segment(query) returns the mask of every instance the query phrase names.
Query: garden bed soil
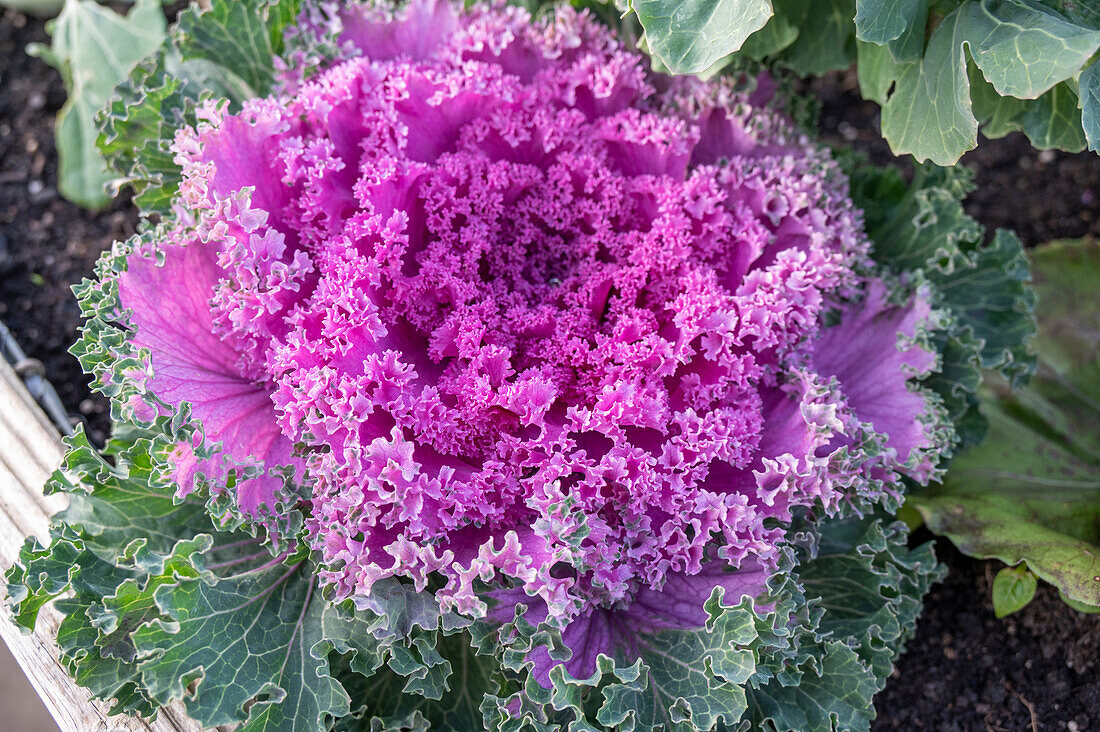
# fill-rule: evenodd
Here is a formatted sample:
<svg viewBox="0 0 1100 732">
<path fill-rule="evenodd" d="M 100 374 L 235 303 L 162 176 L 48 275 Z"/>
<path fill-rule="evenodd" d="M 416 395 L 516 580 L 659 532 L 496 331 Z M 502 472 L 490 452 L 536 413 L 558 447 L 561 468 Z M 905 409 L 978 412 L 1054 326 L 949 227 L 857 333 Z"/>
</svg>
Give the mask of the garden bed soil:
<svg viewBox="0 0 1100 732">
<path fill-rule="evenodd" d="M 1043 585 L 1029 607 L 1003 620 L 995 620 L 989 600 L 991 578 L 1000 565 L 967 559 L 942 539 L 936 549 L 951 571 L 947 579 L 932 590 L 918 628 L 885 691 L 875 700 L 879 715 L 874 730 L 989 730 L 1100 731 L 1100 616 L 1087 616 L 1065 607 L 1051 588 Z M 41 22 L 7 10 L 0 18 L 0 315 L 29 355 L 42 361 L 69 413 L 86 424 L 93 440 L 101 444 L 109 426 L 106 400 L 91 393 L 76 361 L 66 350 L 77 338 L 79 311 L 69 285 L 91 275 L 95 260 L 113 241 L 133 233 L 138 215 L 125 197 L 101 213 L 89 213 L 62 199 L 57 192 L 53 119 L 66 98 L 58 73 L 22 52 L 27 43 L 47 41 Z M 985 142 L 963 159 L 975 172 L 977 188 L 966 203 L 969 212 L 989 227 L 1014 228 L 1028 247 L 1060 237 L 1100 236 L 1100 160 L 1094 155 L 1035 151 L 1020 134 Z M 835 74 L 807 85 L 822 100 L 820 127 L 826 141 L 853 144 L 879 163 L 891 162 L 890 152 L 878 133 L 878 106 L 860 100 L 852 74 Z"/>
</svg>

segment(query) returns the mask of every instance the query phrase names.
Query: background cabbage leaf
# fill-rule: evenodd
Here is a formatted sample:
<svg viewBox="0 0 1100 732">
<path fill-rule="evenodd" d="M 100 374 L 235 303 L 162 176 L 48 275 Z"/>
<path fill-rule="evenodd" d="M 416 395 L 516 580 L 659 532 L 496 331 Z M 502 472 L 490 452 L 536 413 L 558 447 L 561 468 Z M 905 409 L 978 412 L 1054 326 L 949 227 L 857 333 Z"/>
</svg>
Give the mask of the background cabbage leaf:
<svg viewBox="0 0 1100 732">
<path fill-rule="evenodd" d="M 933 531 L 945 534 L 961 549 L 972 556 L 999 559 L 1011 565 L 1024 561 L 1032 572 L 1055 585 L 1069 600 L 1089 606 L 1100 606 L 1100 483 L 1100 325 L 1100 305 L 1095 294 L 1100 277 L 1100 246 L 1093 240 L 1051 242 L 1031 254 L 1037 300 L 1039 369 L 1026 388 L 1013 392 L 1004 381 L 992 375 L 982 391 L 981 413 L 990 421 L 985 441 L 956 457 L 943 485 L 909 497 Z"/>
</svg>

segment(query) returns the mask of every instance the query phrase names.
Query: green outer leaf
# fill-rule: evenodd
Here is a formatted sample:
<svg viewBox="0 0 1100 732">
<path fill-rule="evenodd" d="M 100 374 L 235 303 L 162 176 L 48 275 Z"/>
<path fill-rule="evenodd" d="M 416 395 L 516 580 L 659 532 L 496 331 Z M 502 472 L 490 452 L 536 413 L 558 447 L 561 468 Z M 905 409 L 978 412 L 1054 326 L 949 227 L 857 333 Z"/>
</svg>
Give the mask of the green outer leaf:
<svg viewBox="0 0 1100 732">
<path fill-rule="evenodd" d="M 296 3 L 274 0 L 238 0 L 234 2 L 212 2 L 209 10 L 200 13 L 187 12 L 180 15 L 173 37 L 174 42 L 184 59 L 202 59 L 226 69 L 244 81 L 255 94 L 264 94 L 271 87 L 274 77 L 273 60 L 282 47 L 282 30 L 296 15 Z"/>
<path fill-rule="evenodd" d="M 673 3 L 662 0 L 632 0 L 632 6 L 645 32 L 649 50 L 673 73 L 699 73 L 709 68 L 720 59 L 739 50 L 750 35 L 764 26 L 772 15 L 772 0 L 685 0 Z"/>
<path fill-rule="evenodd" d="M 1068 597 L 1064 593 L 1060 591 L 1060 596 L 1063 601 L 1064 602 L 1073 609 L 1086 614 L 1095 614 L 1100 613 L 1100 606 L 1094 606 L 1079 602 Z"/>
<path fill-rule="evenodd" d="M 922 60 L 899 77 L 896 90 L 883 107 L 882 130 L 895 154 L 911 153 L 919 160 L 929 159 L 940 165 L 954 164 L 962 154 L 976 146 L 978 123 L 971 106 L 971 91 L 967 68 L 967 49 L 982 72 L 999 94 L 1032 99 L 1075 74 L 1100 45 L 1100 32 L 1072 24 L 1045 7 L 1023 0 L 967 0 L 943 20 L 933 33 Z"/>
<path fill-rule="evenodd" d="M 1100 31 L 1071 23 L 1050 9 L 1030 0 L 983 0 L 971 4 L 968 26 L 970 30 L 968 43 L 975 62 L 998 93 L 1024 99 L 1034 99 L 1060 82 L 1074 76 L 1100 47 Z"/>
<path fill-rule="evenodd" d="M 1005 567 L 1000 570 L 995 577 L 992 586 L 992 602 L 996 618 L 1003 618 L 1022 609 L 1031 602 L 1037 589 L 1037 579 L 1023 564 L 1018 567 Z"/>
<path fill-rule="evenodd" d="M 1035 100 L 1024 100 L 998 95 L 993 87 L 981 75 L 975 66 L 970 65 L 970 78 L 974 112 L 982 127 L 982 131 L 988 138 L 998 138 L 1018 130 L 1024 132 L 1036 148 L 1043 149 L 1061 149 L 1078 153 L 1085 148 L 1086 142 L 1082 128 L 1082 117 L 1078 104 L 1078 98 L 1065 83 L 1059 84 Z"/>
<path fill-rule="evenodd" d="M 752 34 L 744 43 L 741 48 L 741 53 L 752 59 L 761 60 L 779 53 L 792 44 L 799 35 L 799 30 L 784 14 L 774 14 L 762 29 Z"/>
<path fill-rule="evenodd" d="M 721 720 L 730 725 L 741 718 L 747 707 L 743 684 L 756 672 L 751 645 L 757 638 L 756 619 L 748 601 L 734 608 L 722 605 L 722 594 L 717 588 L 706 605 L 711 617 L 707 632 L 689 631 L 668 631 L 641 639 L 639 643 L 640 656 L 648 671 L 647 688 L 634 691 L 618 689 L 601 711 L 600 721 L 622 718 L 627 709 L 633 712 L 633 730 L 710 730 Z"/>
<path fill-rule="evenodd" d="M 899 63 L 909 63 L 919 61 L 924 54 L 926 38 L 926 30 L 929 18 L 929 5 L 932 0 L 919 0 L 912 11 L 907 28 L 900 36 L 886 44 L 893 59 Z"/>
<path fill-rule="evenodd" d="M 1032 315 L 1035 299 L 1028 285 L 1030 276 L 1022 246 L 1015 234 L 999 228 L 990 243 L 984 246 L 974 243 L 960 251 L 946 269 L 933 268 L 928 273 L 929 279 L 936 284 L 943 298 L 941 302 L 952 309 L 958 319 L 956 327 L 980 342 L 979 359 L 982 368 L 998 370 L 1016 381 L 1024 380 L 1034 369 L 1034 358 L 1029 354 L 1026 343 L 1036 329 Z"/>
<path fill-rule="evenodd" d="M 1100 471 L 1100 368 L 1095 335 L 1100 332 L 1100 311 L 1095 294 L 1100 275 L 1100 249 L 1095 242 L 1083 241 L 1051 243 L 1033 252 L 1033 260 L 1039 300 L 1037 345 L 1040 355 L 1040 368 L 1028 387 L 1015 394 L 995 379 L 983 395 L 982 413 L 990 420 L 987 440 L 957 457 L 943 487 L 910 497 L 932 529 L 946 534 L 966 553 L 981 557 L 994 557 L 1013 565 L 1025 560 L 1033 573 L 1054 584 L 1073 601 L 1100 606 Z"/>
<path fill-rule="evenodd" d="M 1079 25 L 1092 28 L 1100 28 L 1100 6 L 1091 0 L 1043 0 L 1044 4 L 1052 8 Z"/>
<path fill-rule="evenodd" d="M 932 531 L 948 536 L 959 549 L 968 555 L 983 558 L 995 558 L 1012 565 L 1025 560 L 1035 574 L 1063 590 L 1070 598 L 1087 604 L 1100 605 L 1100 583 L 1093 578 L 1100 575 L 1100 550 L 1095 543 L 1078 540 L 1063 532 L 1047 528 L 1038 521 L 1069 520 L 1075 510 L 1073 503 L 1062 501 L 1051 510 L 1034 502 L 1021 511 L 1019 495 L 980 497 L 943 495 L 914 498 L 914 503 L 921 512 Z M 969 480 L 985 477 L 970 475 Z M 1092 520 L 1097 520 L 1097 514 L 1093 511 Z"/>
<path fill-rule="evenodd" d="M 846 68 L 855 58 L 855 47 L 853 13 L 853 0 L 773 0 L 777 12 L 795 20 L 800 29 L 797 38 L 784 49 L 780 62 L 800 75 L 820 75 L 832 70 Z"/>
<path fill-rule="evenodd" d="M 454 679 L 437 699 L 408 691 L 409 679 L 385 665 L 369 673 L 355 671 L 355 662 L 338 676 L 353 700 L 352 716 L 343 724 L 346 729 L 377 728 L 388 730 L 418 729 L 431 730 L 475 730 L 483 728 L 483 719 L 480 708 L 484 695 L 499 690 L 492 673 L 497 665 L 494 658 L 478 655 L 468 634 L 457 634 L 438 637 L 433 660 L 440 666 L 445 665 L 454 675 Z M 333 637 L 326 627 L 326 639 Z M 355 640 L 361 640 L 363 636 L 356 633 Z"/>
<path fill-rule="evenodd" d="M 1083 127 L 1089 150 L 1100 153 L 1100 59 L 1097 59 L 1083 71 L 1079 79 L 1079 104 L 1081 111 Z"/>
<path fill-rule="evenodd" d="M 966 10 L 972 3 L 968 3 L 952 13 L 937 27 L 929 41 L 924 57 L 919 63 L 907 68 L 897 81 L 897 87 L 882 108 L 882 132 L 895 156 L 910 153 L 919 161 L 929 160 L 940 165 L 953 165 L 964 152 L 976 146 L 977 122 L 970 110 L 969 88 L 965 70 L 964 44 L 967 40 Z"/>
<path fill-rule="evenodd" d="M 857 38 L 862 41 L 883 45 L 899 38 L 909 29 L 918 25 L 917 21 L 920 16 L 921 5 L 924 4 L 926 13 L 926 0 L 856 0 L 856 12 L 854 20 Z M 924 27 L 922 22 L 919 27 Z"/>
<path fill-rule="evenodd" d="M 874 716 L 873 695 L 883 687 L 905 642 L 911 636 L 927 589 L 943 576 L 943 568 L 937 564 L 930 542 L 911 550 L 906 547 L 908 531 L 903 523 L 885 524 L 877 518 L 852 518 L 824 523 L 818 557 L 804 563 L 797 572 L 805 587 L 806 601 L 823 613 L 814 631 L 803 636 L 800 643 L 813 650 L 807 656 L 814 659 L 797 678 L 785 678 L 781 676 L 751 687 L 748 693 L 750 708 L 741 729 L 775 729 L 785 732 L 831 732 L 835 730 L 867 730 Z"/>
<path fill-rule="evenodd" d="M 68 0 L 51 28 L 52 43 L 49 49 L 34 44 L 27 51 L 41 56 L 63 74 L 69 97 L 58 115 L 55 127 L 59 160 L 58 187 L 63 196 L 84 207 L 95 209 L 105 206 L 114 197 L 106 192 L 107 184 L 113 179 L 102 156 L 96 148 L 97 129 L 94 116 L 106 103 L 115 85 L 124 80 L 140 60 L 157 49 L 165 37 L 165 19 L 158 0 L 137 0 L 127 15 L 123 16 L 91 0 Z"/>
<path fill-rule="evenodd" d="M 785 732 L 831 732 L 838 729 L 860 732 L 869 730 L 874 708 L 871 700 L 879 688 L 854 651 L 844 643 L 837 641 L 826 641 L 821 644 L 818 672 L 805 675 L 797 686 L 784 686 L 774 683 L 749 692 L 753 710 L 749 719 L 752 724 L 751 729 L 776 729 Z"/>
<path fill-rule="evenodd" d="M 941 368 L 921 382 L 940 396 L 963 445 L 977 440 L 984 429 L 974 395 L 981 381 L 981 368 L 997 370 L 1017 384 L 1034 371 L 1035 362 L 1026 345 L 1035 328 L 1033 313 L 1035 297 L 1028 284 L 1028 264 L 1018 239 L 1006 232 L 997 232 L 991 243 L 983 246 L 984 230 L 964 211 L 959 200 L 969 189 L 969 178 L 964 170 L 917 166 L 912 184 L 906 184 L 897 171 L 865 166 L 849 166 L 853 199 L 864 212 L 868 232 L 873 242 L 872 257 L 881 265 L 899 273 L 920 273 L 933 287 L 933 304 L 947 312 L 943 330 L 933 333 L 933 342 L 941 357 Z"/>
<path fill-rule="evenodd" d="M 929 545 L 908 550 L 906 525 L 872 517 L 827 520 L 819 528 L 799 521 L 787 534 L 793 543 L 758 610 L 747 597 L 736 605 L 725 605 L 718 589 L 705 605 L 709 616 L 706 632 L 660 631 L 638 638 L 642 659 L 600 657 L 592 678 L 572 679 L 561 665 L 551 672 L 552 690 L 544 690 L 528 678 L 526 684 L 505 683 L 500 694 L 488 694 L 482 706 L 487 730 L 552 730 L 676 732 L 700 732 L 713 729 L 776 729 L 803 732 L 831 732 L 836 729 L 867 730 L 874 715 L 871 699 L 891 672 L 893 661 L 913 629 L 924 592 L 942 574 Z M 504 669 L 524 669 L 528 650 L 544 645 L 552 649 L 556 634 L 551 629 L 532 627 L 518 611 L 516 620 L 490 635 L 475 633 L 475 645 L 486 648 L 491 636 L 512 646 L 505 654 Z M 730 720 L 730 711 L 745 708 L 740 720 Z"/>
<path fill-rule="evenodd" d="M 861 95 L 880 104 L 885 104 L 894 85 L 906 69 L 907 65 L 896 63 L 887 46 L 857 40 L 857 77 L 859 82 Z"/>
</svg>

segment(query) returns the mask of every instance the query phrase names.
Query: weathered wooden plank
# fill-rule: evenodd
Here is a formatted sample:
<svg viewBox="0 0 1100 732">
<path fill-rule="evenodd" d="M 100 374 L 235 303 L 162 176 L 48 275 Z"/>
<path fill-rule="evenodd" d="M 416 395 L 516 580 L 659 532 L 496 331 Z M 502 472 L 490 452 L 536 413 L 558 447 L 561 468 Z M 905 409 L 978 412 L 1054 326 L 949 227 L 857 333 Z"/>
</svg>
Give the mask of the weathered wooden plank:
<svg viewBox="0 0 1100 732">
<path fill-rule="evenodd" d="M 67 505 L 65 496 L 44 496 L 40 488 L 61 460 L 64 448 L 56 431 L 35 404 L 7 363 L 0 359 L 0 572 L 5 572 L 16 559 L 25 536 L 32 533 L 44 540 L 47 536 L 50 515 Z M 23 634 L 12 622 L 5 595 L 0 603 L 0 635 L 63 732 L 198 732 L 203 728 L 184 714 L 181 707 L 175 704 L 166 709 L 153 721 L 106 715 L 107 705 L 92 699 L 87 691 L 75 685 L 58 662 L 59 651 L 54 641 L 62 616 L 51 605 L 41 611 L 35 633 Z"/>
</svg>

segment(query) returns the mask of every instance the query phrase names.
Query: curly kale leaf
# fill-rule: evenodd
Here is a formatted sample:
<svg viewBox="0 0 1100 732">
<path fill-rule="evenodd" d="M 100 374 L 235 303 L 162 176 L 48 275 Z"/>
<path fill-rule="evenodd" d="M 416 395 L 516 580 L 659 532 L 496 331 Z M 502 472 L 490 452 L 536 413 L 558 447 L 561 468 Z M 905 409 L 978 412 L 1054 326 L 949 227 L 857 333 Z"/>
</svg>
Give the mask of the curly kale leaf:
<svg viewBox="0 0 1100 732">
<path fill-rule="evenodd" d="M 933 335 L 933 342 L 941 357 L 941 369 L 922 382 L 940 395 L 964 445 L 978 440 L 982 431 L 980 416 L 975 412 L 982 369 L 998 371 L 1014 383 L 1023 383 L 1035 369 L 1035 359 L 1027 344 L 1035 331 L 1035 295 L 1029 284 L 1030 276 L 1024 251 L 1014 234 L 999 229 L 989 242 L 982 227 L 965 213 L 960 200 L 970 188 L 966 172 L 919 165 L 911 184 L 904 183 L 898 171 L 855 165 L 850 170 L 853 198 L 865 213 L 867 228 L 874 245 L 872 255 L 880 264 L 895 271 L 914 273 L 933 285 L 934 304 L 949 315 L 943 329 Z"/>
</svg>

